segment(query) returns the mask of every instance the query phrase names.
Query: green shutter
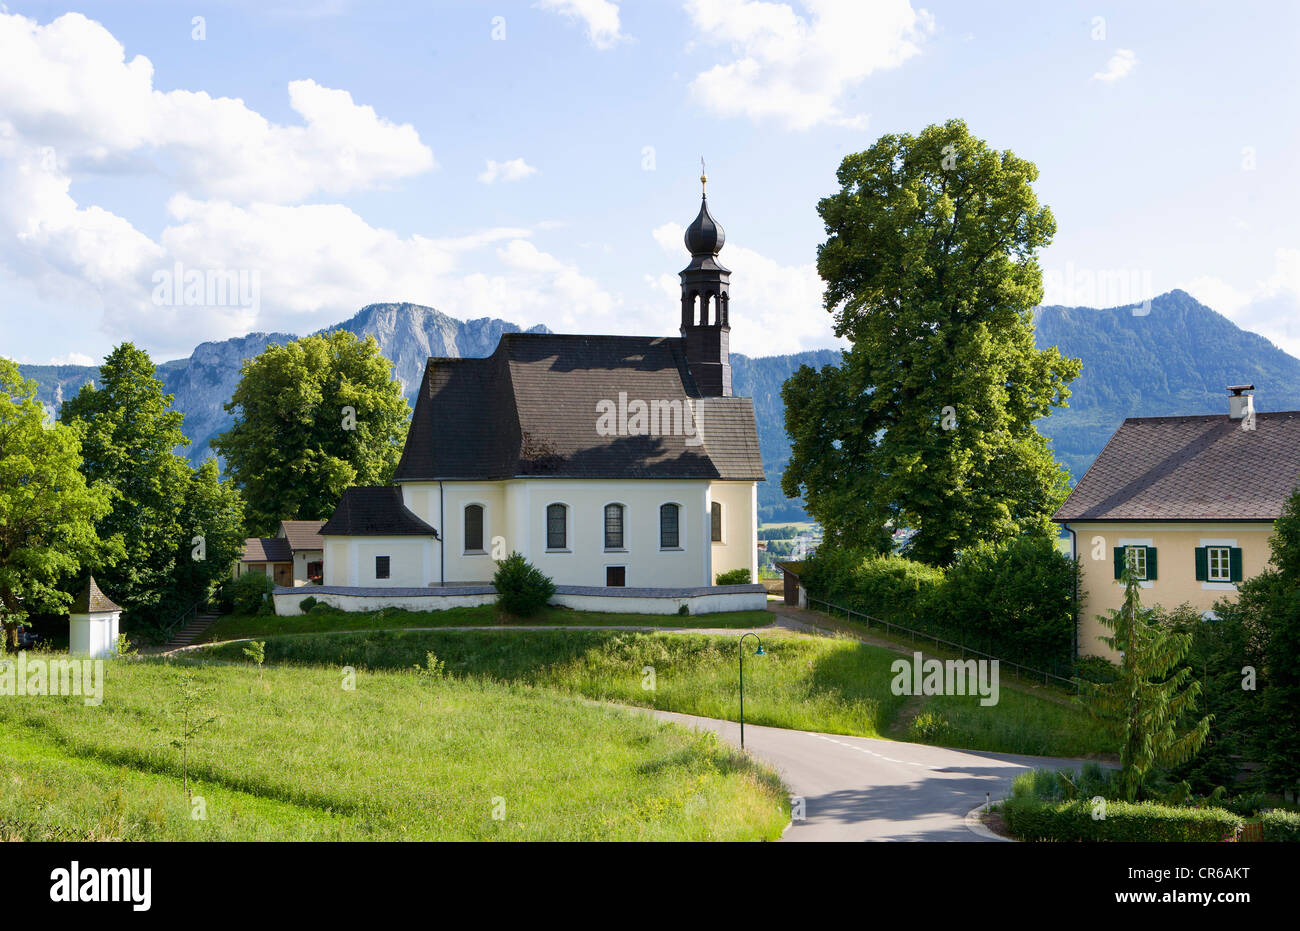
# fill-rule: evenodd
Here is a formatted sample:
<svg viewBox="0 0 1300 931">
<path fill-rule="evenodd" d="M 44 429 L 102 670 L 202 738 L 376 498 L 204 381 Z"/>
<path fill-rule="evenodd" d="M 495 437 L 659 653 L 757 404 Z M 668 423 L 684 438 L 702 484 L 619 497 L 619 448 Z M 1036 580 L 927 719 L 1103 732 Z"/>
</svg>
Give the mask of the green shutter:
<svg viewBox="0 0 1300 931">
<path fill-rule="evenodd" d="M 1198 581 L 1206 581 L 1208 578 L 1208 558 L 1207 547 L 1195 547 L 1195 579 Z"/>
<path fill-rule="evenodd" d="M 1239 582 L 1243 580 L 1242 557 L 1242 549 L 1237 547 L 1232 547 L 1230 550 L 1230 580 L 1233 582 Z"/>
<path fill-rule="evenodd" d="M 1126 547 L 1115 547 L 1113 551 L 1114 567 L 1114 577 L 1117 581 L 1122 578 L 1126 563 Z"/>
<path fill-rule="evenodd" d="M 1152 581 L 1157 579 L 1157 550 L 1153 547 L 1145 547 L 1146 551 L 1146 580 Z"/>
</svg>

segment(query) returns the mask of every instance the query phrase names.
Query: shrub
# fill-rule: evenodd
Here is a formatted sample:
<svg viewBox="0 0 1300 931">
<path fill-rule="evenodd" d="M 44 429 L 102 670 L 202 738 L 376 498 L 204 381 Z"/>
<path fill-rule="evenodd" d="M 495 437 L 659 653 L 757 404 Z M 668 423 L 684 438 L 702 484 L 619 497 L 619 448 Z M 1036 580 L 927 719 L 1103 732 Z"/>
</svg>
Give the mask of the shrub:
<svg viewBox="0 0 1300 931">
<path fill-rule="evenodd" d="M 848 607 L 868 615 L 908 626 L 933 626 L 932 605 L 943 584 L 943 571 L 897 555 L 871 556 L 840 549 L 823 547 L 806 562 L 801 580 L 812 597 Z"/>
<path fill-rule="evenodd" d="M 1104 818 L 1094 818 L 1094 804 L 1088 799 L 1063 802 L 1042 802 L 1026 795 L 1007 800 L 1003 806 L 1003 815 L 1008 828 L 1014 836 L 1027 841 L 1101 842 L 1217 842 L 1234 835 L 1244 822 L 1242 818 L 1223 809 L 1174 807 L 1151 802 L 1132 803 L 1111 800 L 1105 803 Z"/>
<path fill-rule="evenodd" d="M 1079 659 L 1076 668 L 1076 674 L 1079 678 L 1089 682 L 1100 684 L 1114 682 L 1118 677 L 1118 668 L 1108 660 L 1099 656 L 1087 656 Z"/>
<path fill-rule="evenodd" d="M 307 613 L 311 615 L 321 615 L 335 612 L 335 608 L 328 604 L 323 602 L 318 602 L 309 609 Z"/>
<path fill-rule="evenodd" d="M 720 586 L 729 585 L 751 584 L 751 576 L 749 568 L 738 568 L 717 574 L 715 580 L 715 584 Z"/>
<path fill-rule="evenodd" d="M 231 582 L 228 587 L 230 593 L 231 607 L 235 613 L 245 615 L 255 615 L 264 612 L 265 605 L 271 602 L 270 594 L 275 587 L 273 580 L 264 574 L 257 572 L 247 572 Z"/>
<path fill-rule="evenodd" d="M 555 587 L 551 579 L 529 563 L 518 552 L 512 552 L 498 567 L 493 580 L 493 584 L 498 594 L 498 605 L 505 611 L 518 617 L 530 617 L 542 609 L 555 594 Z"/>
<path fill-rule="evenodd" d="M 1262 837 L 1263 841 L 1300 842 L 1300 813 L 1278 810 L 1274 810 L 1261 814 Z"/>
<path fill-rule="evenodd" d="M 300 612 L 307 613 L 315 606 L 320 603 L 314 596 L 309 596 L 302 599 L 299 603 Z"/>
</svg>

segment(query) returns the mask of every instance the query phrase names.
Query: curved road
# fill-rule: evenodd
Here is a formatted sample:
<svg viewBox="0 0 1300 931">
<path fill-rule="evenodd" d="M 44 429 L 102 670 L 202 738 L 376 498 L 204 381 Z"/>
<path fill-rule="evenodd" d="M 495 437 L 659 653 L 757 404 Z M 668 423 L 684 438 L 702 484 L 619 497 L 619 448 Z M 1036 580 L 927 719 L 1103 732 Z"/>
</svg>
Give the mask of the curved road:
<svg viewBox="0 0 1300 931">
<path fill-rule="evenodd" d="M 987 792 L 995 802 L 1008 795 L 1014 777 L 1029 768 L 1080 769 L 1081 760 L 956 750 L 887 740 L 823 734 L 746 724 L 746 750 L 778 772 L 794 797 L 804 799 L 805 820 L 794 820 L 782 839 L 786 841 L 991 841 L 1003 839 L 979 834 L 965 825 L 965 815 L 985 802 Z M 739 745 L 738 723 L 675 713 L 645 710 L 657 718 L 716 733 L 733 745 Z"/>
</svg>

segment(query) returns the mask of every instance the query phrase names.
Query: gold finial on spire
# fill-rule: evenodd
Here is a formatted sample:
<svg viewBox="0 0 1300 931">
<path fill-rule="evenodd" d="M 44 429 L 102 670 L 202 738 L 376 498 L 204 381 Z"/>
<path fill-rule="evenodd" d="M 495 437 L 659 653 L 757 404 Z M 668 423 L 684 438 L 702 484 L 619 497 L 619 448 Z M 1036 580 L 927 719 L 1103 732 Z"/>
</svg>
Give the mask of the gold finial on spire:
<svg viewBox="0 0 1300 931">
<path fill-rule="evenodd" d="M 702 172 L 700 178 L 702 186 L 702 194 L 706 194 L 707 176 L 705 169 L 705 162 L 703 157 L 701 157 L 701 168 Z"/>
</svg>

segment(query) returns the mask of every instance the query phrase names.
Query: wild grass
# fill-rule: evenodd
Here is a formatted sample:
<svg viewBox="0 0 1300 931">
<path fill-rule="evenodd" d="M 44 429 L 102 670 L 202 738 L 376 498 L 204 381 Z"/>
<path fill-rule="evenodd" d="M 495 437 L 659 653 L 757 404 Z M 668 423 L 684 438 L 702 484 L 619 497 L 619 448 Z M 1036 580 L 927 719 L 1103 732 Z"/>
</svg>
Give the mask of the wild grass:
<svg viewBox="0 0 1300 931">
<path fill-rule="evenodd" d="M 235 615 L 224 616 L 203 634 L 202 641 L 207 642 L 298 633 L 446 627 L 599 626 L 702 628 L 745 628 L 769 626 L 775 617 L 767 611 L 730 612 L 692 616 L 588 612 L 548 605 L 534 618 L 519 618 L 505 614 L 492 605 L 422 612 L 390 609 L 367 612 L 347 612 L 330 610 L 294 617 Z"/>
<path fill-rule="evenodd" d="M 383 669 L 405 668 L 423 661 L 426 651 L 435 652 L 452 676 L 546 687 L 586 697 L 737 721 L 739 715 L 738 644 L 736 636 L 595 631 L 396 631 L 269 638 L 266 647 L 267 662 Z M 976 696 L 934 697 L 918 700 L 892 694 L 890 666 L 898 654 L 848 638 L 810 637 L 773 631 L 763 634 L 766 656 L 752 656 L 753 640 L 746 641 L 745 708 L 748 723 L 869 737 L 886 735 L 937 745 L 1002 752 L 1051 755 L 1087 755 L 1106 752 L 1103 736 L 1083 710 L 1004 688 L 997 706 L 983 707 Z M 243 661 L 239 644 L 228 644 L 203 651 L 234 662 Z"/>
<path fill-rule="evenodd" d="M 0 836 L 23 839 L 221 840 L 230 839 L 447 840 L 746 840 L 776 838 L 788 820 L 788 806 L 775 776 L 711 737 L 547 691 L 480 678 L 421 677 L 404 668 L 358 670 L 350 691 L 340 667 L 266 666 L 261 676 L 249 665 L 145 659 L 108 662 L 103 705 L 87 708 L 78 697 L 0 698 Z M 216 721 L 189 745 L 190 777 L 207 817 L 197 821 L 181 784 L 180 752 L 169 744 L 179 725 L 174 713 L 184 670 L 190 669 Z"/>
</svg>

